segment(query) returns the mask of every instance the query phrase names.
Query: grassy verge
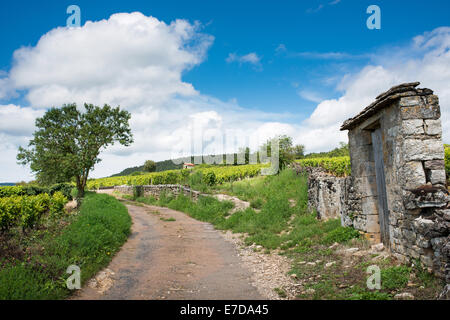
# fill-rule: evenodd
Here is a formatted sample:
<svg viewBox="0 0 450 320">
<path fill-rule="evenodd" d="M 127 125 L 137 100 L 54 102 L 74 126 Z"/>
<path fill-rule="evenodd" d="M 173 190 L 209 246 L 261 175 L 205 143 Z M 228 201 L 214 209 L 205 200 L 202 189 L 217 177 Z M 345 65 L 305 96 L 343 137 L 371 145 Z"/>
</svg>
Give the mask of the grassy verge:
<svg viewBox="0 0 450 320">
<path fill-rule="evenodd" d="M 66 270 L 69 265 L 78 265 L 81 270 L 81 282 L 84 283 L 110 262 L 112 257 L 126 240 L 129 234 L 131 225 L 131 219 L 125 206 L 109 195 L 88 193 L 80 209 L 79 213 L 65 217 L 56 224 L 35 231 L 27 236 L 15 240 L 25 252 L 21 257 L 12 260 L 3 258 L 0 262 L 0 299 L 63 299 L 71 293 L 66 287 Z"/>
<path fill-rule="evenodd" d="M 289 257 L 292 262 L 291 276 L 302 285 L 305 290 L 296 297 L 300 299 L 392 299 L 396 293 L 408 292 L 420 299 L 433 299 L 440 290 L 441 286 L 439 281 L 416 265 L 414 268 L 400 265 L 392 258 L 380 259 L 377 254 L 369 254 L 370 245 L 364 240 L 359 238 L 359 233 L 353 229 L 341 227 L 339 218 L 320 222 L 315 214 L 307 210 L 307 176 L 297 176 L 292 170 L 286 170 L 275 176 L 258 177 L 209 187 L 207 193 L 223 193 L 237 197 L 250 203 L 250 208 L 230 215 L 229 211 L 233 206 L 232 202 L 218 200 L 212 197 L 200 197 L 196 202 L 185 196 L 174 197 L 169 194 L 162 194 L 159 200 L 151 197 L 142 197 L 135 200 L 143 203 L 167 207 L 187 213 L 195 219 L 212 223 L 216 228 L 244 234 L 246 245 L 256 244 L 263 247 L 266 253 L 275 252 Z M 380 266 L 382 286 L 381 290 L 369 290 L 366 285 L 368 275 L 366 271 L 369 265 Z M 344 255 L 340 252 L 351 247 L 358 248 L 358 253 L 367 252 L 361 255 Z M 273 288 L 281 296 L 287 296 L 283 288 Z"/>
</svg>

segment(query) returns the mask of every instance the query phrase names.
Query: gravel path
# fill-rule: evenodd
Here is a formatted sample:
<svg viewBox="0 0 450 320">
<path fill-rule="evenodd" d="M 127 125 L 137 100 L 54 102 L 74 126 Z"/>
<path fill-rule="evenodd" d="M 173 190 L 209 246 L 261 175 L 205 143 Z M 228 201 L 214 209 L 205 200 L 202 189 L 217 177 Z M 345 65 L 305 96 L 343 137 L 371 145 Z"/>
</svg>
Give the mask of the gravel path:
<svg viewBox="0 0 450 320">
<path fill-rule="evenodd" d="M 252 283 L 253 273 L 248 270 L 239 256 L 238 249 L 230 242 L 225 240 L 220 231 L 215 230 L 211 224 L 197 221 L 180 212 L 169 209 L 152 206 L 140 206 L 125 202 L 133 221 L 132 232 L 128 240 L 114 258 L 107 269 L 103 270 L 83 288 L 73 295 L 72 299 L 228 299 L 263 299 L 268 297 L 262 295 Z M 176 221 L 166 221 L 172 217 Z"/>
</svg>

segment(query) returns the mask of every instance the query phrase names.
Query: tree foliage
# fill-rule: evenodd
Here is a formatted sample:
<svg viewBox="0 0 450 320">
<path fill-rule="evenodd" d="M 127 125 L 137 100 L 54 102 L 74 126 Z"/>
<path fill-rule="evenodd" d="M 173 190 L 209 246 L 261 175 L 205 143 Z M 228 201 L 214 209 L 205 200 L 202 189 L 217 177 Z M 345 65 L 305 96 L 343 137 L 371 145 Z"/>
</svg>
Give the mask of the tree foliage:
<svg viewBox="0 0 450 320">
<path fill-rule="evenodd" d="M 113 108 L 105 104 L 102 108 L 91 104 L 84 104 L 85 112 L 80 112 L 75 104 L 69 104 L 59 108 L 51 108 L 40 118 L 35 121 L 37 129 L 33 135 L 33 139 L 29 142 L 28 149 L 20 147 L 17 157 L 18 162 L 24 165 L 29 164 L 31 169 L 36 175 L 39 182 L 45 184 L 49 184 L 69 181 L 75 178 L 79 198 L 84 197 L 84 191 L 89 174 L 97 163 L 101 161 L 99 157 L 101 150 L 117 142 L 128 147 L 133 141 L 129 121 L 131 117 L 130 113 L 117 107 Z"/>
<path fill-rule="evenodd" d="M 338 157 L 349 156 L 350 154 L 349 149 L 349 145 L 343 142 L 340 142 L 338 147 L 330 151 L 326 152 L 315 153 L 311 153 L 306 155 L 305 158 L 315 158 L 334 157 Z"/>
<path fill-rule="evenodd" d="M 278 139 L 279 159 L 279 170 L 283 169 L 290 163 L 294 160 L 294 153 L 292 145 L 293 145 L 292 138 L 288 136 L 284 135 L 279 135 L 267 141 L 260 149 L 260 157 L 267 149 L 267 157 L 272 158 L 272 151 L 273 143 Z M 264 162 L 264 159 L 260 160 Z"/>
<path fill-rule="evenodd" d="M 151 160 L 147 160 L 146 162 L 145 160 L 144 166 L 143 168 L 145 172 L 154 172 L 156 169 L 156 164 L 155 162 Z"/>
<path fill-rule="evenodd" d="M 305 147 L 304 145 L 298 144 L 293 147 L 293 152 L 295 160 L 296 159 L 300 159 L 304 157 L 304 153 Z"/>
</svg>

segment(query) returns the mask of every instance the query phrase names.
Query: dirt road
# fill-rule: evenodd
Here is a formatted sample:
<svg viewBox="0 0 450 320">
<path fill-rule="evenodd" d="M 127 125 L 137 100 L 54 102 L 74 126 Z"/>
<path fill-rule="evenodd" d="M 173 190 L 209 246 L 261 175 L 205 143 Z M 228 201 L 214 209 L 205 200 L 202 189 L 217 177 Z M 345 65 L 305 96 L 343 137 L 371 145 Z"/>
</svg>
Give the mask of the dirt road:
<svg viewBox="0 0 450 320">
<path fill-rule="evenodd" d="M 93 280 L 74 295 L 73 299 L 206 299 L 264 299 L 250 283 L 251 274 L 242 264 L 235 248 L 232 244 L 224 240 L 219 231 L 215 230 L 212 225 L 194 220 L 183 213 L 166 208 L 151 206 L 140 206 L 125 202 L 133 221 L 132 232 L 128 240 L 114 258 L 106 270 L 97 275 L 97 281 Z"/>
</svg>

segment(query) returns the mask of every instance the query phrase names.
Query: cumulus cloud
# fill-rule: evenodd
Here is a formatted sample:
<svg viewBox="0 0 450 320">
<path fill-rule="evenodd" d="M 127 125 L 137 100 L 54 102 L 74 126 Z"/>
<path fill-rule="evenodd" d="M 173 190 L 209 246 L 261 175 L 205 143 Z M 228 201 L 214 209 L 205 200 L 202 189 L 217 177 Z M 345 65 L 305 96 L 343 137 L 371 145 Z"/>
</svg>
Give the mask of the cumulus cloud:
<svg viewBox="0 0 450 320">
<path fill-rule="evenodd" d="M 199 26 L 183 20 L 177 20 L 169 24 L 152 17 L 147 17 L 140 13 L 136 12 L 131 14 L 121 13 L 112 15 L 109 19 L 96 22 L 87 22 L 82 28 L 57 28 L 42 36 L 36 46 L 21 48 L 14 53 L 14 66 L 10 72 L 9 79 L 15 88 L 28 91 L 27 98 L 32 106 L 46 108 L 53 105 L 60 105 L 69 101 L 120 104 L 132 108 L 139 107 L 150 101 L 154 104 L 161 104 L 174 95 L 192 96 L 198 94 L 192 85 L 181 80 L 181 73 L 201 63 L 213 41 L 213 37 L 199 32 Z"/>
</svg>

